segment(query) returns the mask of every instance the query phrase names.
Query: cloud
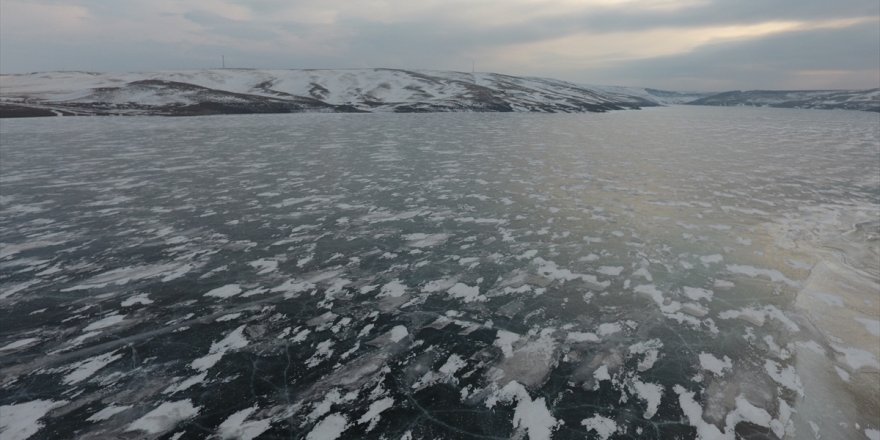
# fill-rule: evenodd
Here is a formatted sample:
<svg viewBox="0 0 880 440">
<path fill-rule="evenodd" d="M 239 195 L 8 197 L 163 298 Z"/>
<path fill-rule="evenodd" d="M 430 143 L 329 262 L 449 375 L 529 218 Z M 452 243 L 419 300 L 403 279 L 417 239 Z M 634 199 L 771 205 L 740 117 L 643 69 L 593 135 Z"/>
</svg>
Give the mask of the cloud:
<svg viewBox="0 0 880 440">
<path fill-rule="evenodd" d="M 600 79 L 616 78 L 623 82 L 664 88 L 717 90 L 740 89 L 852 88 L 865 88 L 880 87 L 880 23 L 873 20 L 856 25 L 840 28 L 808 29 L 774 35 L 759 39 L 709 44 L 686 53 L 631 61 L 594 73 Z"/>
<path fill-rule="evenodd" d="M 194 23 L 199 25 L 207 32 L 215 36 L 221 36 L 231 38 L 251 40 L 264 40 L 278 38 L 278 33 L 264 26 L 254 26 L 254 23 L 247 21 L 230 19 L 210 12 L 200 11 L 191 11 L 183 14 L 184 18 Z"/>
<path fill-rule="evenodd" d="M 742 88 L 793 81 L 797 83 L 866 85 L 871 79 L 865 72 L 880 70 L 865 53 L 880 52 L 880 43 L 869 27 L 876 29 L 880 6 L 876 0 L 508 0 L 295 0 L 153 0 L 149 1 L 73 0 L 4 0 L 0 5 L 0 70 L 7 72 L 53 69 L 124 70 L 164 69 L 213 66 L 222 52 L 232 65 L 269 68 L 344 67 L 387 67 L 467 70 L 475 59 L 478 70 L 556 77 L 583 82 L 627 82 L 633 84 L 693 84 L 694 77 L 704 86 L 727 84 Z M 807 41 L 819 48 L 809 60 L 804 53 Z"/>
</svg>

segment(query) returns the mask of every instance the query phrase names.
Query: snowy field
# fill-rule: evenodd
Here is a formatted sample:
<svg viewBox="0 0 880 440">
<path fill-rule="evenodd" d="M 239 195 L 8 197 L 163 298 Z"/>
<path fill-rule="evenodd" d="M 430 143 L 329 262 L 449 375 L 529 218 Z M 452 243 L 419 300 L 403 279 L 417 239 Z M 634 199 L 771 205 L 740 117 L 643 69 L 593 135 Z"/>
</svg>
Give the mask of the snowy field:
<svg viewBox="0 0 880 440">
<path fill-rule="evenodd" d="M 349 439 L 529 438 L 880 439 L 880 125 L 875 114 L 841 111 L 687 107 L 583 115 L 497 114 L 310 114 L 174 118 L 124 117 L 3 120 L 0 136 L 0 436 L 4 439 L 266 438 Z"/>
</svg>

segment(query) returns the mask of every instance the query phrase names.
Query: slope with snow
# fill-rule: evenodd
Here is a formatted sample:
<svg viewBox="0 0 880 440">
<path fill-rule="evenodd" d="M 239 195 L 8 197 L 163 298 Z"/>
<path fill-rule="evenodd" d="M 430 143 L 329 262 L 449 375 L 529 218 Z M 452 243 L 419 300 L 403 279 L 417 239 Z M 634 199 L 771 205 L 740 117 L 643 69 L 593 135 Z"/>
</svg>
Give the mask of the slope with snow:
<svg viewBox="0 0 880 440">
<path fill-rule="evenodd" d="M 637 97 L 654 103 L 657 105 L 670 105 L 687 104 L 696 100 L 714 95 L 718 92 L 673 91 L 627 86 L 590 85 L 588 88 L 597 90 L 606 95 L 614 97 Z"/>
<path fill-rule="evenodd" d="M 762 90 L 740 91 L 731 91 L 700 98 L 687 103 L 694 105 L 731 106 L 750 106 L 790 108 L 827 109 L 842 109 L 880 112 L 880 89 L 871 89 L 869 90 L 817 90 L 795 91 L 770 91 Z"/>
<path fill-rule="evenodd" d="M 438 112 L 461 111 L 497 112 L 600 112 L 658 105 L 656 101 L 618 91 L 611 93 L 562 81 L 542 78 L 527 78 L 491 73 L 471 73 L 382 69 L 288 70 L 217 69 L 212 70 L 124 73 L 55 72 L 0 76 L 0 112 L 3 116 L 26 115 L 96 115 L 121 114 L 190 115 L 236 113 L 345 112 Z"/>
</svg>

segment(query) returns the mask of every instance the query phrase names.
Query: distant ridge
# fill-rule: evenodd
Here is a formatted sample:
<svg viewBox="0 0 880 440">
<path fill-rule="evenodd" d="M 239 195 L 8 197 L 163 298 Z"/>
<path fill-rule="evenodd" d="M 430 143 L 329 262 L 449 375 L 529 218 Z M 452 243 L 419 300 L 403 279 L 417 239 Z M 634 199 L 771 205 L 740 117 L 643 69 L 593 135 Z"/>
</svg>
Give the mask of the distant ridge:
<svg viewBox="0 0 880 440">
<path fill-rule="evenodd" d="M 656 101 L 624 93 L 603 91 L 567 82 L 541 78 L 527 78 L 491 73 L 472 73 L 386 69 L 289 70 L 216 69 L 212 70 L 135 73 L 50 72 L 0 76 L 0 116 L 99 115 L 157 115 L 176 116 L 247 113 L 340 112 L 600 112 L 660 105 Z"/>
<path fill-rule="evenodd" d="M 697 99 L 688 103 L 695 105 L 730 106 L 753 106 L 787 108 L 831 109 L 842 109 L 880 112 L 880 88 L 867 90 L 816 90 L 794 91 L 770 91 L 766 90 L 734 91 L 725 92 Z"/>
<path fill-rule="evenodd" d="M 383 112 L 530 112 L 554 113 L 601 112 L 674 104 L 725 106 L 753 106 L 880 111 L 880 89 L 859 91 L 736 91 L 717 93 L 667 91 L 648 88 L 584 85 L 552 79 L 499 74 L 390 69 L 278 70 L 246 69 L 209 69 L 202 70 L 126 73 L 98 73 L 75 71 L 0 75 L 0 117 L 62 116 L 67 115 L 143 115 L 186 116 L 220 114 L 319 112 L 350 113 Z"/>
</svg>

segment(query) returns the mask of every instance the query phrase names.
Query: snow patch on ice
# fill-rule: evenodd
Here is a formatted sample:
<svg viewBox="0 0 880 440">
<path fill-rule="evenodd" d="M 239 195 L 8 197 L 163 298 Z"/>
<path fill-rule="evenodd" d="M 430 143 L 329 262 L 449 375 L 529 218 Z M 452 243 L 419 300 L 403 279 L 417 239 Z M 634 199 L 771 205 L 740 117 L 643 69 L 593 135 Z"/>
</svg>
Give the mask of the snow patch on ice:
<svg viewBox="0 0 880 440">
<path fill-rule="evenodd" d="M 390 337 L 391 341 L 395 342 L 395 343 L 400 341 L 407 337 L 409 333 L 406 327 L 402 325 L 397 325 L 391 329 L 390 333 Z"/>
<path fill-rule="evenodd" d="M 125 315 L 114 314 L 101 319 L 90 324 L 83 329 L 84 332 L 89 332 L 106 328 L 117 324 L 123 321 L 125 317 Z"/>
<path fill-rule="evenodd" d="M 597 270 L 597 272 L 603 275 L 612 276 L 616 277 L 620 275 L 623 271 L 625 267 L 619 266 L 600 266 Z"/>
<path fill-rule="evenodd" d="M 2 347 L 0 347 L 0 351 L 14 350 L 23 347 L 30 345 L 35 342 L 40 341 L 40 338 L 25 338 L 9 343 Z"/>
<path fill-rule="evenodd" d="M 217 436 L 224 440 L 228 439 L 251 440 L 259 436 L 267 430 L 268 430 L 271 424 L 271 419 L 245 421 L 251 414 L 257 410 L 256 406 L 244 409 L 234 413 L 218 426 Z"/>
<path fill-rule="evenodd" d="M 768 359 L 765 362 L 765 370 L 770 377 L 776 382 L 786 388 L 795 392 L 802 397 L 804 396 L 804 389 L 796 370 L 794 366 L 787 366 L 783 367 L 779 364 L 772 360 Z"/>
<path fill-rule="evenodd" d="M 231 332 L 222 340 L 212 344 L 208 354 L 195 360 L 190 364 L 191 368 L 200 371 L 206 371 L 215 365 L 228 351 L 236 349 L 242 348 L 248 345 L 248 341 L 243 334 L 246 325 L 242 325 Z"/>
<path fill-rule="evenodd" d="M 509 357 L 513 355 L 512 345 L 520 339 L 520 335 L 515 333 L 504 330 L 498 330 L 496 334 L 496 338 L 493 343 L 493 344 L 501 349 L 505 357 Z"/>
<path fill-rule="evenodd" d="M 792 287 L 798 287 L 799 283 L 793 281 L 777 270 L 773 269 L 763 269 L 745 265 L 730 264 L 726 266 L 727 271 L 733 273 L 747 276 L 753 278 L 764 277 L 768 278 L 773 282 L 778 282 L 786 284 Z"/>
<path fill-rule="evenodd" d="M 29 402 L 0 406 L 0 433 L 4 440 L 23 440 L 28 438 L 39 431 L 44 425 L 38 421 L 42 418 L 51 410 L 64 405 L 68 402 L 66 401 L 36 400 Z"/>
<path fill-rule="evenodd" d="M 69 367 L 72 371 L 65 376 L 62 380 L 65 384 L 70 385 L 78 383 L 92 376 L 99 370 L 122 357 L 122 354 L 116 354 L 112 352 L 108 352 L 77 363 Z"/>
<path fill-rule="evenodd" d="M 663 346 L 662 342 L 658 339 L 653 339 L 636 343 L 629 346 L 629 352 L 635 354 L 640 354 L 644 356 L 639 362 L 637 366 L 638 371 L 646 371 L 653 367 L 653 366 L 659 358 L 659 351 Z"/>
<path fill-rule="evenodd" d="M 257 259 L 259 260 L 252 261 L 248 263 L 249 265 L 257 270 L 257 275 L 261 275 L 273 272 L 277 270 L 279 262 L 275 260 L 267 259 Z"/>
<path fill-rule="evenodd" d="M 374 429 L 381 418 L 381 413 L 386 410 L 394 406 L 394 399 L 390 397 L 385 397 L 385 398 L 372 402 L 368 409 L 360 418 L 356 423 L 359 424 L 370 423 L 365 431 L 369 432 Z"/>
<path fill-rule="evenodd" d="M 399 280 L 395 279 L 388 283 L 383 286 L 378 296 L 385 297 L 400 297 L 406 292 L 407 286 Z"/>
<path fill-rule="evenodd" d="M 168 264 L 148 265 L 124 267 L 108 271 L 88 279 L 85 283 L 69 288 L 61 289 L 62 292 L 102 288 L 111 285 L 123 285 L 135 281 L 157 277 L 180 270 L 182 265 L 175 263 Z"/>
<path fill-rule="evenodd" d="M 711 301 L 713 297 L 714 293 L 710 290 L 699 288 L 689 287 L 685 286 L 683 289 L 683 293 L 690 299 L 694 301 L 707 300 Z"/>
<path fill-rule="evenodd" d="M 634 380 L 632 383 L 632 388 L 639 397 L 647 403 L 647 407 L 643 416 L 646 419 L 650 419 L 655 415 L 661 401 L 663 393 L 663 387 L 658 384 L 643 382 L 639 380 Z"/>
<path fill-rule="evenodd" d="M 190 388 L 195 385 L 203 382 L 207 376 L 207 371 L 203 371 L 203 372 L 196 375 L 190 377 L 178 383 L 170 385 L 162 392 L 165 394 L 173 394 Z"/>
<path fill-rule="evenodd" d="M 607 440 L 609 437 L 617 432 L 618 428 L 617 424 L 611 419 L 610 419 L 597 414 L 590 418 L 582 420 L 580 424 L 585 427 L 587 431 L 594 431 L 600 440 Z"/>
<path fill-rule="evenodd" d="M 723 376 L 725 372 L 732 369 L 732 362 L 730 358 L 725 355 L 722 360 L 709 353 L 702 352 L 698 356 L 702 369 L 712 372 L 715 376 Z"/>
<path fill-rule="evenodd" d="M 343 414 L 331 414 L 319 422 L 306 436 L 306 440 L 336 440 L 348 427 L 348 421 Z"/>
<path fill-rule="evenodd" d="M 127 427 L 126 431 L 144 431 L 150 434 L 157 434 L 165 432 L 172 429 L 180 422 L 191 418 L 198 414 L 200 407 L 195 407 L 189 398 L 180 401 L 170 402 L 165 402 L 132 423 Z"/>
<path fill-rule="evenodd" d="M 436 234 L 413 233 L 404 235 L 403 238 L 408 242 L 408 246 L 417 248 L 432 247 L 444 243 L 449 237 L 449 235 L 440 233 Z"/>
<path fill-rule="evenodd" d="M 856 317 L 855 319 L 865 327 L 866 331 L 875 336 L 880 336 L 880 320 L 871 319 L 863 318 Z"/>
<path fill-rule="evenodd" d="M 832 346 L 835 351 L 843 355 L 843 361 L 854 371 L 867 367 L 875 369 L 880 369 L 880 363 L 874 355 L 870 352 L 859 348 L 849 347 L 833 344 Z"/>
<path fill-rule="evenodd" d="M 791 332 L 799 332 L 799 326 L 776 307 L 771 305 L 767 305 L 762 308 L 744 308 L 737 310 L 731 310 L 723 311 L 718 315 L 720 319 L 742 319 L 758 326 L 763 326 L 766 318 L 772 318 L 780 322 Z"/>
<path fill-rule="evenodd" d="M 476 301 L 479 302 L 483 302 L 487 301 L 486 296 L 480 294 L 479 286 L 470 286 L 463 283 L 457 283 L 446 291 L 455 298 L 459 298 L 468 303 Z"/>
<path fill-rule="evenodd" d="M 211 290 L 204 294 L 204 296 L 223 298 L 223 299 L 232 297 L 241 293 L 242 291 L 241 287 L 237 284 L 229 284 Z"/>
<path fill-rule="evenodd" d="M 554 432 L 563 422 L 555 419 L 548 409 L 544 397 L 532 399 L 523 385 L 515 381 L 511 381 L 504 387 L 487 400 L 487 406 L 493 407 L 496 402 L 517 402 L 513 418 L 513 424 L 515 428 L 523 429 L 530 440 L 549 440 Z"/>
<path fill-rule="evenodd" d="M 121 307 L 130 307 L 138 304 L 143 305 L 148 305 L 153 303 L 153 302 L 146 293 L 139 293 L 141 294 L 134 295 L 124 300 L 120 303 Z"/>
<path fill-rule="evenodd" d="M 571 342 L 577 343 L 582 342 L 599 342 L 600 338 L 594 333 L 588 332 L 569 332 L 566 337 L 566 341 Z"/>
<path fill-rule="evenodd" d="M 106 407 L 99 411 L 95 413 L 86 419 L 87 421 L 96 422 L 106 420 L 117 414 L 127 410 L 131 408 L 131 405 L 118 406 L 111 404 L 110 406 Z"/>
</svg>

